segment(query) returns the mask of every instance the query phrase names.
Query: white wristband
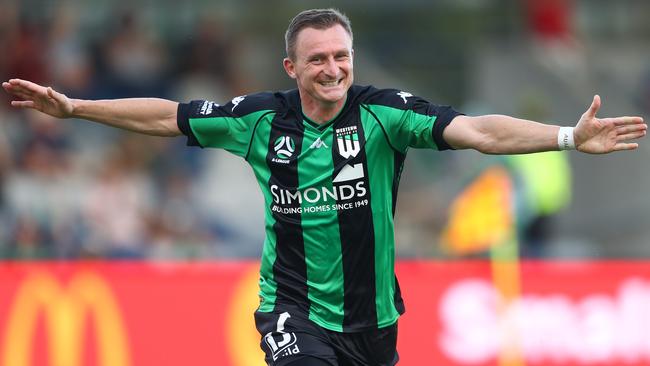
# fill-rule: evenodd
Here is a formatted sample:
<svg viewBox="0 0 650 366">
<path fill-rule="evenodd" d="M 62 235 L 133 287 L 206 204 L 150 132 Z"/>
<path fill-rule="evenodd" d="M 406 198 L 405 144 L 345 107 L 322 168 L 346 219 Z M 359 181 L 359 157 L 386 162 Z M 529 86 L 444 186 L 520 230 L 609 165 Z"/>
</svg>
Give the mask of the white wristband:
<svg viewBox="0 0 650 366">
<path fill-rule="evenodd" d="M 575 150 L 574 133 L 574 127 L 560 127 L 557 140 L 558 142 L 558 146 L 560 150 Z"/>
</svg>

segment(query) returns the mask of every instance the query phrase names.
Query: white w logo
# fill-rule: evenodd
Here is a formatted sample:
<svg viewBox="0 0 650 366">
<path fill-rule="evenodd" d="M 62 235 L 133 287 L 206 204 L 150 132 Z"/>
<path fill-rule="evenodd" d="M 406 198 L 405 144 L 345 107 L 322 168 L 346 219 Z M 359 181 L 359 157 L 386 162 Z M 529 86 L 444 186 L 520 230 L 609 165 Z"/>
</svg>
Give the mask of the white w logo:
<svg viewBox="0 0 650 366">
<path fill-rule="evenodd" d="M 342 137 L 337 137 L 338 149 L 340 155 L 345 158 L 356 157 L 360 150 L 360 145 L 358 139 L 358 134 L 354 133 L 355 134 L 340 136 Z"/>
</svg>

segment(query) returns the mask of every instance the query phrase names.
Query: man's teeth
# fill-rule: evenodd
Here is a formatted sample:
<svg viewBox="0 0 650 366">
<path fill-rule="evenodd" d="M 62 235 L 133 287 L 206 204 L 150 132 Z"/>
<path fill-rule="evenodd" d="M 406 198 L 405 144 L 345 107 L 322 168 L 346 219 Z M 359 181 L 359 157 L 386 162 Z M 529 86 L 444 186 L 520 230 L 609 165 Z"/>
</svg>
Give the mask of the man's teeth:
<svg viewBox="0 0 650 366">
<path fill-rule="evenodd" d="M 339 81 L 340 80 L 336 80 L 332 81 L 323 81 L 319 83 L 324 86 L 334 86 L 338 85 Z"/>
</svg>

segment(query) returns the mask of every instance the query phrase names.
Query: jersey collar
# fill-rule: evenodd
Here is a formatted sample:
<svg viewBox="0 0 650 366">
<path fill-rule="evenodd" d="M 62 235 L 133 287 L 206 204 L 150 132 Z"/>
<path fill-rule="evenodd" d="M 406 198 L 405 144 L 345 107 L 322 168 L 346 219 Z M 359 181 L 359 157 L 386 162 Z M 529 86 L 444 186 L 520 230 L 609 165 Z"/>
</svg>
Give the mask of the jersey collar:
<svg viewBox="0 0 650 366">
<path fill-rule="evenodd" d="M 304 125 L 322 132 L 337 121 L 340 116 L 344 114 L 349 108 L 350 102 L 353 99 L 351 94 L 353 89 L 351 86 L 346 94 L 346 98 L 345 102 L 341 108 L 338 112 L 333 118 L 326 122 L 321 124 L 317 123 L 304 114 L 301 107 L 300 101 L 298 101 L 299 110 L 303 120 Z"/>
</svg>

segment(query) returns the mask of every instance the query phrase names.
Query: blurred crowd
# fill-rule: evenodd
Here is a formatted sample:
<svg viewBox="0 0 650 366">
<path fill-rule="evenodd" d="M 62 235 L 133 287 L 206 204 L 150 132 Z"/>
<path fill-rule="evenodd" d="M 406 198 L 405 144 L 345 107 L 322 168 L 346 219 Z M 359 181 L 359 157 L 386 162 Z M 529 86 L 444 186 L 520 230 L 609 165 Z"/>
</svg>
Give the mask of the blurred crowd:
<svg viewBox="0 0 650 366">
<path fill-rule="evenodd" d="M 54 119 L 32 111 L 18 111 L 10 107 L 10 97 L 0 92 L 0 258 L 197 258 L 259 256 L 263 239 L 263 210 L 260 193 L 246 164 L 222 151 L 185 148 L 185 138 L 156 138 L 129 133 L 85 121 Z M 249 41 L 232 20 L 202 8 L 161 2 L 166 11 L 149 11 L 151 6 L 132 7 L 100 1 L 90 3 L 0 0 L 0 79 L 21 78 L 51 86 L 73 98 L 102 99 L 147 96 L 178 100 L 207 99 L 222 102 L 254 90 L 269 88 L 267 72 L 256 70 L 257 59 L 272 48 L 264 37 L 245 50 Z M 516 202 L 517 230 L 525 255 L 539 256 L 552 236 L 555 216 L 571 199 L 571 173 L 566 156 L 555 156 L 541 161 L 536 157 L 496 159 L 469 154 L 448 154 L 438 161 L 438 154 L 411 152 L 402 184 L 397 219 L 398 255 L 443 255 L 441 233 L 452 232 L 457 224 L 447 210 L 457 204 L 459 219 L 485 210 L 478 199 L 476 208 L 462 206 L 464 193 L 470 198 L 475 191 L 499 195 L 489 184 L 481 186 L 483 173 L 498 164 L 509 172 Z M 574 82 L 587 61 L 573 31 L 575 25 L 571 0 L 528 0 L 520 13 L 528 25 L 529 40 L 540 47 L 535 60 Z M 524 104 L 515 113 L 522 117 L 543 120 L 550 117 L 535 97 L 533 103 L 507 101 L 509 105 Z M 650 111 L 650 75 L 635 101 L 644 111 Z M 436 75 L 451 75 L 466 64 L 462 59 L 451 58 Z M 377 54 L 358 58 L 367 66 L 372 56 L 383 62 L 389 59 L 384 43 L 378 42 Z M 380 25 L 367 40 L 400 39 Z M 550 183 L 538 173 L 552 169 L 567 179 Z M 490 231 L 481 232 L 485 217 L 478 215 L 473 238 L 490 237 Z M 448 33 L 463 38 L 455 23 L 433 22 L 426 24 L 448 26 Z M 457 94 L 470 94 L 462 82 L 453 81 Z M 470 104 L 458 108 L 469 113 L 485 113 Z M 456 238 L 456 252 L 463 252 L 463 241 Z M 433 60 L 455 56 L 432 53 Z M 436 30 L 425 29 L 427 42 Z M 365 23 L 364 34 L 372 34 L 371 25 Z M 275 19 L 283 28 L 286 19 Z M 475 24 L 477 39 L 482 28 Z M 438 85 L 423 77 L 426 84 Z"/>
<path fill-rule="evenodd" d="M 203 166 L 209 156 L 185 147 L 184 138 L 167 139 L 135 135 L 86 122 L 72 120 L 62 121 L 31 111 L 11 110 L 9 96 L 2 92 L 0 103 L 0 257 L 27 258 L 76 258 L 109 257 L 113 258 L 208 257 L 227 252 L 229 243 L 246 243 L 246 238 L 240 237 L 209 208 L 201 205 L 205 176 Z M 145 96 L 165 97 L 184 102 L 199 97 L 221 100 L 240 94 L 244 85 L 233 62 L 236 53 L 231 37 L 214 17 L 198 21 L 186 36 L 175 41 L 162 39 L 159 33 L 144 25 L 136 12 L 114 8 L 109 21 L 99 30 L 90 31 L 81 24 L 80 14 L 71 6 L 52 9 L 48 17 L 30 17 L 25 5 L 3 2 L 0 14 L 0 79 L 21 78 L 52 86 L 71 97 L 97 99 Z M 246 249 L 234 252 L 246 254 Z"/>
<path fill-rule="evenodd" d="M 82 121 L 60 121 L 32 111 L 11 111 L 8 95 L 2 94 L 0 106 L 1 129 L 0 140 L 0 257 L 21 258 L 203 258 L 217 256 L 246 256 L 259 254 L 262 238 L 262 208 L 254 196 L 255 186 L 242 183 L 253 180 L 243 172 L 245 164 L 222 158 L 223 152 L 209 152 L 185 148 L 183 138 L 170 139 L 141 136 Z M 243 43 L 226 23 L 213 16 L 197 17 L 189 29 L 176 31 L 175 37 L 163 37 L 164 31 L 144 19 L 140 12 L 117 6 L 107 8 L 111 13 L 89 23 L 72 4 L 53 7 L 37 16 L 28 11 L 30 4 L 6 3 L 0 21 L 0 50 L 11 50 L 0 61 L 0 79 L 21 78 L 52 86 L 71 97 L 94 99 L 153 96 L 182 101 L 197 99 L 225 100 L 244 93 L 251 83 L 238 68 L 238 48 Z M 445 209 L 464 188 L 458 184 L 458 175 L 471 176 L 468 185 L 486 168 L 495 165 L 491 159 L 486 163 L 471 157 L 472 174 L 449 172 L 451 164 L 437 163 L 428 155 L 415 170 L 430 171 L 433 164 L 444 164 L 449 187 L 439 190 L 440 177 L 423 176 L 405 179 L 397 232 L 401 253 L 409 255 L 434 255 L 441 252 L 435 245 L 447 219 Z M 498 164 L 514 172 L 513 165 L 499 160 Z M 474 230 L 484 231 L 479 224 Z"/>
</svg>

